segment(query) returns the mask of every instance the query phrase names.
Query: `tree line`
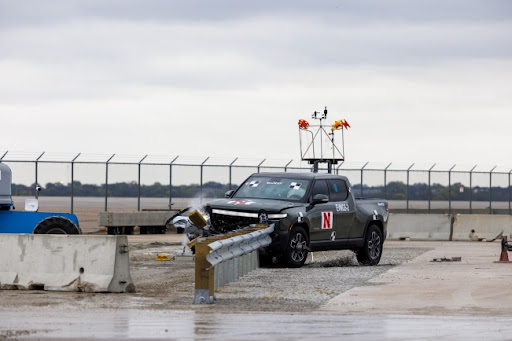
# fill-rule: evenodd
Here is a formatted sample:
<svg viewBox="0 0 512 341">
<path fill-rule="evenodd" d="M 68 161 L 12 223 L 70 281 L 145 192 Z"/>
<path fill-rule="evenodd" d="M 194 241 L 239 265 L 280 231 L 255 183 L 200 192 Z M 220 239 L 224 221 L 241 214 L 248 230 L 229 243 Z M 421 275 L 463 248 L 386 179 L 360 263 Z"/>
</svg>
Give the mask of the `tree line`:
<svg viewBox="0 0 512 341">
<path fill-rule="evenodd" d="M 408 189 L 405 183 L 397 181 L 389 183 L 385 186 L 364 186 L 361 196 L 361 184 L 352 186 L 352 192 L 357 196 L 382 198 L 392 200 L 434 200 L 446 200 L 450 199 L 456 201 L 488 201 L 490 197 L 489 187 L 480 187 L 476 186 L 471 189 L 467 188 L 460 192 L 459 188 L 460 183 L 454 183 L 450 187 L 439 184 L 432 184 L 429 191 L 429 184 L 419 183 L 409 185 Z M 108 185 L 108 195 L 112 197 L 138 197 L 139 188 L 136 182 L 122 182 Z M 96 197 L 105 196 L 105 185 L 84 184 L 75 180 L 73 188 L 73 196 Z M 157 182 L 151 185 L 141 185 L 140 192 L 142 197 L 169 197 L 169 186 Z M 53 183 L 47 183 L 42 189 L 41 195 L 48 196 L 71 196 L 71 184 Z M 224 197 L 225 192 L 229 190 L 229 185 L 216 182 L 208 182 L 203 184 L 203 197 L 216 198 Z M 172 196 L 187 198 L 197 197 L 201 190 L 200 184 L 172 186 Z M 511 196 L 511 189 L 507 187 L 492 187 L 492 201 L 509 201 Z M 35 192 L 35 184 L 29 186 L 17 184 L 12 184 L 12 196 L 33 196 Z M 234 190 L 238 186 L 233 186 Z"/>
<path fill-rule="evenodd" d="M 139 188 L 136 182 L 123 182 L 108 184 L 108 195 L 111 197 L 137 197 L 139 193 Z M 100 197 L 105 196 L 105 185 L 82 184 L 80 181 L 73 181 L 73 195 L 87 197 Z M 141 197 L 169 197 L 170 193 L 169 185 L 164 185 L 158 182 L 151 185 L 141 185 L 140 190 Z M 71 184 L 53 183 L 48 183 L 41 188 L 40 196 L 71 196 Z M 224 197 L 225 192 L 229 190 L 229 185 L 215 182 L 208 182 L 203 184 L 203 197 L 217 198 Z M 201 192 L 201 186 L 197 184 L 188 185 L 172 186 L 172 197 L 178 197 L 188 198 L 197 197 Z M 12 184 L 12 196 L 33 196 L 35 193 L 35 184 L 29 186 L 17 184 Z M 232 187 L 236 190 L 236 185 Z"/>
</svg>

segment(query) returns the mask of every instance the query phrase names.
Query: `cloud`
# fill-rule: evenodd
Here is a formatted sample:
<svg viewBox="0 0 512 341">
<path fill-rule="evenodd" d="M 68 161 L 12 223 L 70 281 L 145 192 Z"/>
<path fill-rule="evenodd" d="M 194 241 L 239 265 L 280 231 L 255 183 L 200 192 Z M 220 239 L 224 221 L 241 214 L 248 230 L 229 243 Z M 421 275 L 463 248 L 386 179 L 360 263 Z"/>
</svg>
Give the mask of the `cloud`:
<svg viewBox="0 0 512 341">
<path fill-rule="evenodd" d="M 40 127 L 60 133 L 35 142 L 22 141 L 14 130 L 4 137 L 19 149 L 39 147 L 44 149 L 78 151 L 124 150 L 136 153 L 163 153 L 180 148 L 179 154 L 237 156 L 272 154 L 286 159 L 298 157 L 296 122 L 327 105 L 332 111 L 332 119 L 347 118 L 354 128 L 347 137 L 347 152 L 351 159 L 412 159 L 417 155 L 434 161 L 459 155 L 470 160 L 475 152 L 498 159 L 502 153 L 487 153 L 488 146 L 474 139 L 474 132 L 485 134 L 485 141 L 505 143 L 510 123 L 511 38 L 510 4 L 506 1 L 281 1 L 277 2 L 135 1 L 0 1 L 0 74 L 0 111 L 10 114 L 12 123 L 24 127 L 24 136 L 40 137 Z M 387 148 L 382 153 L 376 140 L 386 142 Z M 403 153 L 404 140 L 414 152 Z M 462 139 L 467 141 L 463 146 L 456 143 Z"/>
</svg>

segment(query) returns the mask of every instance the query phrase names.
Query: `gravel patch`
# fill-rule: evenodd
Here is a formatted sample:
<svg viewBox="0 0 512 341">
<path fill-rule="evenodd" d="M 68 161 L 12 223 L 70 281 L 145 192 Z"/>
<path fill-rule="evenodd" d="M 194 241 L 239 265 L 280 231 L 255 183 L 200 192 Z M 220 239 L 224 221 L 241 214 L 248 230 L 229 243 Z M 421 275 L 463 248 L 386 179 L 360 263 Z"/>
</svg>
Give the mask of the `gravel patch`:
<svg viewBox="0 0 512 341">
<path fill-rule="evenodd" d="M 396 243 L 388 243 L 385 247 L 381 261 L 378 266 L 359 266 L 352 251 L 340 251 L 318 252 L 310 256 L 305 266 L 299 269 L 267 268 L 261 268 L 219 289 L 216 294 L 217 300 L 215 304 L 216 308 L 228 310 L 271 311 L 297 312 L 315 309 L 332 298 L 356 286 L 375 285 L 367 281 L 394 267 L 410 260 L 431 249 L 406 246 Z"/>
</svg>

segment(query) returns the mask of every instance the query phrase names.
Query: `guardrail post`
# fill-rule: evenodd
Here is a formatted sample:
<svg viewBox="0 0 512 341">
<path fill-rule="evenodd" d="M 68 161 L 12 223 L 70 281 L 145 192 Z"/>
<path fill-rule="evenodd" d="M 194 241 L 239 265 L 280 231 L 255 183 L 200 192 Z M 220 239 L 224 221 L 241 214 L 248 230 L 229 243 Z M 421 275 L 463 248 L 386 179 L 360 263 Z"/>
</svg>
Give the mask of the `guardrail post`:
<svg viewBox="0 0 512 341">
<path fill-rule="evenodd" d="M 194 304 L 207 304 L 211 303 L 213 294 L 215 289 L 214 274 L 214 267 L 207 261 L 206 256 L 208 255 L 209 251 L 208 241 L 203 238 L 197 238 L 195 246 L 195 291 Z"/>
</svg>

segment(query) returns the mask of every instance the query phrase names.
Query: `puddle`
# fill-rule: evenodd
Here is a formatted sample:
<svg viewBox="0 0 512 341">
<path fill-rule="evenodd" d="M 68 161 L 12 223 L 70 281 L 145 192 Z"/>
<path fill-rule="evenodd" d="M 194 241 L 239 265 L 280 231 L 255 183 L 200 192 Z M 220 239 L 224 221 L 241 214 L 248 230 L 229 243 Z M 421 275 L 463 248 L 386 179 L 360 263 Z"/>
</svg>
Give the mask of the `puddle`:
<svg viewBox="0 0 512 341">
<path fill-rule="evenodd" d="M 435 339 L 466 340 L 507 340 L 512 332 L 512 318 L 474 317 L 357 315 L 302 313 L 225 313 L 186 311 L 117 310 L 101 310 L 95 311 L 58 312 L 54 311 L 26 312 L 0 312 L 0 339 L 15 335 L 17 340 L 40 339 L 152 339 L 195 340 L 259 340 L 266 339 L 295 340 L 299 339 L 342 340 L 416 340 Z"/>
</svg>

